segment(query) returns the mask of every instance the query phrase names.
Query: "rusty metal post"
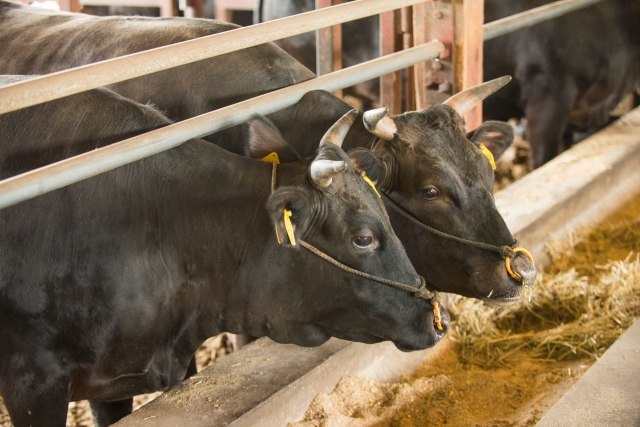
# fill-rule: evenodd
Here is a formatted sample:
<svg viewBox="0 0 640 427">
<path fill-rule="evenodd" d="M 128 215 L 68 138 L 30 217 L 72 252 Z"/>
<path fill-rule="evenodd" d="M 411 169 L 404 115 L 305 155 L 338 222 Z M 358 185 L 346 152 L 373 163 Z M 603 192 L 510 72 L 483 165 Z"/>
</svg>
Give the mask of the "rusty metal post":
<svg viewBox="0 0 640 427">
<path fill-rule="evenodd" d="M 391 54 L 402 50 L 403 44 L 401 29 L 401 9 L 380 14 L 380 56 Z M 400 114 L 402 111 L 402 79 L 401 70 L 396 72 L 382 76 L 380 79 L 380 105 L 389 108 L 390 114 Z"/>
<path fill-rule="evenodd" d="M 414 41 L 415 45 L 437 39 L 445 45 L 446 49 L 438 59 L 416 65 L 414 78 L 416 99 L 416 107 L 420 109 L 444 101 L 453 94 L 482 82 L 484 0 L 437 0 L 413 6 Z M 475 109 L 466 116 L 467 127 L 470 131 L 481 123 L 481 107 Z"/>
<path fill-rule="evenodd" d="M 454 9 L 454 33 L 453 54 L 454 72 L 453 91 L 456 93 L 479 84 L 483 82 L 483 42 L 484 0 L 455 0 Z M 482 103 L 465 115 L 466 127 L 467 131 L 475 130 L 482 122 Z"/>
<path fill-rule="evenodd" d="M 60 10 L 65 11 L 78 13 L 81 9 L 81 6 L 79 0 L 59 0 L 59 2 Z"/>
<path fill-rule="evenodd" d="M 441 53 L 440 58 L 415 66 L 416 109 L 421 109 L 444 101 L 452 94 L 453 84 L 453 75 L 452 54 L 453 46 L 454 16 L 452 0 L 436 0 L 414 6 L 413 18 L 414 36 L 414 44 L 418 45 L 436 39 L 445 45 L 445 51 Z"/>
<path fill-rule="evenodd" d="M 334 25 L 336 26 L 323 28 L 316 31 L 316 74 L 319 76 L 327 74 L 342 68 L 342 29 L 341 25 Z M 341 4 L 341 0 L 316 0 L 316 10 L 335 5 Z M 342 90 L 338 90 L 335 95 L 342 97 Z"/>
<path fill-rule="evenodd" d="M 403 111 L 412 111 L 416 109 L 415 86 L 415 66 L 406 68 L 406 73 L 405 86 L 403 89 L 403 98 L 404 100 Z M 407 7 L 402 9 L 402 33 L 403 49 L 408 49 L 414 46 L 413 35 L 413 7 Z"/>
</svg>

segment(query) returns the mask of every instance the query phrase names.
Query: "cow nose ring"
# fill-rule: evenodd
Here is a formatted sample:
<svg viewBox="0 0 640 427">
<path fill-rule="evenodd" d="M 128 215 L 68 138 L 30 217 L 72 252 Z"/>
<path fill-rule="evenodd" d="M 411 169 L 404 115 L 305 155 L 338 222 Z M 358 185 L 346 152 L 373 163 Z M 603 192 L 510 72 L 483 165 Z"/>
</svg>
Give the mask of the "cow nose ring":
<svg viewBox="0 0 640 427">
<path fill-rule="evenodd" d="M 506 269 L 510 276 L 516 280 L 521 281 L 524 279 L 521 276 L 521 275 L 511 269 L 510 262 L 511 257 L 506 255 L 505 259 L 505 263 Z M 531 254 L 527 250 L 523 248 L 518 247 L 512 249 L 514 253 L 520 252 L 526 255 L 531 262 L 535 266 L 534 260 Z"/>
</svg>

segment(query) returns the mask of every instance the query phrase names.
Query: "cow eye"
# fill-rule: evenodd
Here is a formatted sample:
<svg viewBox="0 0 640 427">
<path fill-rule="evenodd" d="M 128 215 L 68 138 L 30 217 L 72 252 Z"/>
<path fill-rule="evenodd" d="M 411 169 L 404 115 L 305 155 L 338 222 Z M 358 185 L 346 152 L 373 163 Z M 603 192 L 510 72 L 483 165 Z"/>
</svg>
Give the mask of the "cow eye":
<svg viewBox="0 0 640 427">
<path fill-rule="evenodd" d="M 352 237 L 352 243 L 355 249 L 360 250 L 373 250 L 378 247 L 378 243 L 376 239 L 372 235 L 368 233 L 364 234 L 359 234 Z"/>
<path fill-rule="evenodd" d="M 425 199 L 430 200 L 436 199 L 439 195 L 439 194 L 438 190 L 434 187 L 429 187 L 424 189 L 420 192 Z"/>
</svg>

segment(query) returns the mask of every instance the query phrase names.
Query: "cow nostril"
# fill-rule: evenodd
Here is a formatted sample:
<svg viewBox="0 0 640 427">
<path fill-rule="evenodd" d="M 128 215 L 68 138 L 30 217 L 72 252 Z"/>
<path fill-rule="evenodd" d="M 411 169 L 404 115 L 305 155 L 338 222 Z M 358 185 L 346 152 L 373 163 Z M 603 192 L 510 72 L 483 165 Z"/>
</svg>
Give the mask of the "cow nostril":
<svg viewBox="0 0 640 427">
<path fill-rule="evenodd" d="M 436 335 L 440 340 L 449 331 L 450 325 L 450 317 L 447 309 L 440 305 L 440 324 L 442 328 L 439 330 L 436 326 L 435 331 Z"/>
<path fill-rule="evenodd" d="M 511 265 L 512 270 L 520 276 L 523 287 L 528 287 L 532 286 L 535 282 L 537 275 L 537 270 L 535 266 L 528 257 L 522 254 L 518 253 L 516 257 L 512 260 Z"/>
</svg>

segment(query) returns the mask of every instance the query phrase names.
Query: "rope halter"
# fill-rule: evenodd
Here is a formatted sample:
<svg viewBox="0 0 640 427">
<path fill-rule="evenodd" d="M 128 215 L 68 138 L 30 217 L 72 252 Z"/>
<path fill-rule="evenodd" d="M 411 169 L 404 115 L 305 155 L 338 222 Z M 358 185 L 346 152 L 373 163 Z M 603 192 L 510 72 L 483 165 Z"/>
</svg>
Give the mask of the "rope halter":
<svg viewBox="0 0 640 427">
<path fill-rule="evenodd" d="M 525 254 L 530 261 L 534 263 L 533 257 L 526 249 L 514 246 L 518 244 L 516 240 L 512 246 L 504 245 L 505 246 L 497 246 L 458 237 L 441 231 L 427 225 L 422 222 L 394 201 L 383 191 L 380 191 L 384 199 L 394 210 L 414 224 L 438 236 L 464 244 L 475 247 L 496 252 L 505 260 L 505 266 L 509 275 L 516 280 L 521 281 L 524 279 L 519 274 L 511 269 L 510 260 L 516 257 L 517 252 L 521 252 Z"/>
</svg>

